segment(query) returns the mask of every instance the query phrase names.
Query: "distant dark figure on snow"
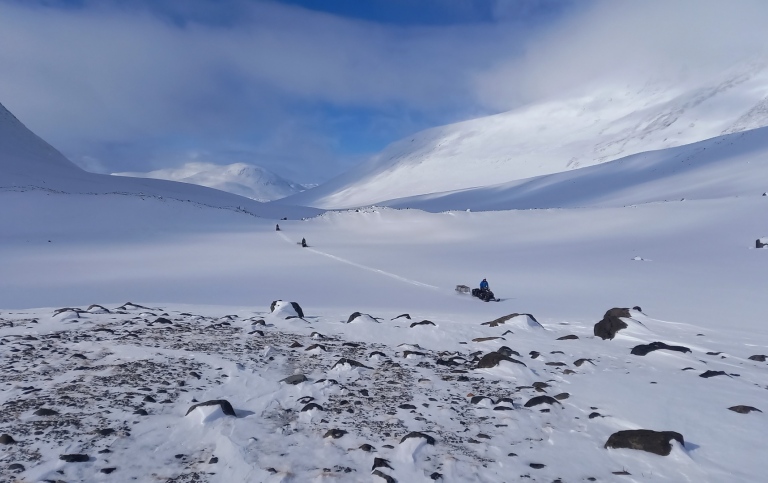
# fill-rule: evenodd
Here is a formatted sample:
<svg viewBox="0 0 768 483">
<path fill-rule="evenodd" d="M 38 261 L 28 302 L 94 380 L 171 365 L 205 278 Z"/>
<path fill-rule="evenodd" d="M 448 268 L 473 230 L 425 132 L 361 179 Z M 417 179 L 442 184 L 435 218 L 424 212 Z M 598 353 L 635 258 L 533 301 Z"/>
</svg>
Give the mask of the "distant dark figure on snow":
<svg viewBox="0 0 768 483">
<path fill-rule="evenodd" d="M 480 286 L 479 286 L 481 290 L 487 290 L 489 289 L 489 285 L 486 279 L 485 278 L 480 282 Z"/>
<path fill-rule="evenodd" d="M 306 242 L 305 238 L 302 238 L 301 245 L 302 247 L 306 247 L 308 246 Z"/>
<path fill-rule="evenodd" d="M 276 231 L 280 231 L 280 229 L 279 224 L 276 224 Z"/>
</svg>

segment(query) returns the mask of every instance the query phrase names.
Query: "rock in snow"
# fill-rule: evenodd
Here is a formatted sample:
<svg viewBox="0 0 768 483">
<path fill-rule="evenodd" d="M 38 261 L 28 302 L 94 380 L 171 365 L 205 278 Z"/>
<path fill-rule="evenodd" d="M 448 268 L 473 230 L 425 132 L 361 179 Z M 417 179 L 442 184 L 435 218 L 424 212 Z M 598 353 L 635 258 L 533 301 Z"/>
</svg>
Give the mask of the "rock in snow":
<svg viewBox="0 0 768 483">
<path fill-rule="evenodd" d="M 623 318 L 630 318 L 631 316 L 628 308 L 612 308 L 606 312 L 602 320 L 595 324 L 594 329 L 594 335 L 603 339 L 604 340 L 614 338 L 617 332 L 628 327 L 627 323 L 620 319 Z"/>
<path fill-rule="evenodd" d="M 635 346 L 631 351 L 631 354 L 640 356 L 644 356 L 651 352 L 658 350 L 667 350 L 681 352 L 686 353 L 692 350 L 688 348 L 683 346 L 674 346 L 668 345 L 662 342 L 653 342 L 649 344 L 643 344 Z"/>
<path fill-rule="evenodd" d="M 677 441 L 684 446 L 684 441 L 683 436 L 679 433 L 671 431 L 656 431 L 644 429 L 627 430 L 616 432 L 610 436 L 604 447 L 618 449 L 622 448 L 640 450 L 663 456 L 667 456 L 671 453 L 672 447 L 670 443 L 673 440 Z"/>
</svg>

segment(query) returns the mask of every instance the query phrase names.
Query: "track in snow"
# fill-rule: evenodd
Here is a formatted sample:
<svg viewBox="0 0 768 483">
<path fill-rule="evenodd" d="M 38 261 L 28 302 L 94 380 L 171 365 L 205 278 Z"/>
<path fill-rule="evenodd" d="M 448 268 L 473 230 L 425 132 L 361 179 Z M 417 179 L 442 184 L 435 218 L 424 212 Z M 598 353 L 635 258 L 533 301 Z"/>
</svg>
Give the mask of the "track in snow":
<svg viewBox="0 0 768 483">
<path fill-rule="evenodd" d="M 440 288 L 432 285 L 413 280 L 388 272 L 361 264 L 333 255 L 326 253 L 310 247 L 308 247 L 303 249 L 309 251 L 355 267 L 380 274 L 397 280 L 403 282 L 422 287 L 431 289 L 440 290 Z M 286 236 L 282 231 L 276 233 L 287 242 L 293 244 L 294 242 Z"/>
</svg>

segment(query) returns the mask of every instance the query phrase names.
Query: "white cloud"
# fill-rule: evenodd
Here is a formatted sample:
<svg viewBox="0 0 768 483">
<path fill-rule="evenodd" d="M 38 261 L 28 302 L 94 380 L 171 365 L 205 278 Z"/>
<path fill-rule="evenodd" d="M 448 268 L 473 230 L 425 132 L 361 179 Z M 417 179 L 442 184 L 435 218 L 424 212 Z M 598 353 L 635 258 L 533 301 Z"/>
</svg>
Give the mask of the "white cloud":
<svg viewBox="0 0 768 483">
<path fill-rule="evenodd" d="M 502 109 L 598 84 L 623 83 L 644 83 L 650 80 L 688 81 L 714 75 L 741 62 L 765 58 L 768 47 L 768 30 L 764 26 L 768 13 L 768 2 L 761 0 L 737 0 L 726 2 L 718 0 L 646 0 L 640 1 L 618 0 L 601 0 L 540 32 L 528 42 L 525 55 L 498 60 L 494 67 L 477 76 L 478 98 L 485 106 Z"/>
</svg>

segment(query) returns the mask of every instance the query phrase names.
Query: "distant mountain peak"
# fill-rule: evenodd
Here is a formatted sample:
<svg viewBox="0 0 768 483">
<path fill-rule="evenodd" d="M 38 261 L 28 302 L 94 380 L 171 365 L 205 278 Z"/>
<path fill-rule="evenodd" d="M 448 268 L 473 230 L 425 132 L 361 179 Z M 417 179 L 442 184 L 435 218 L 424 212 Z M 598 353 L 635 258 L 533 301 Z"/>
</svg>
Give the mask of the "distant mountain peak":
<svg viewBox="0 0 768 483">
<path fill-rule="evenodd" d="M 143 173 L 136 172 L 114 173 L 119 176 L 160 179 L 175 181 L 199 185 L 226 191 L 260 201 L 270 201 L 280 199 L 303 191 L 305 187 L 297 183 L 292 182 L 260 166 L 241 162 L 227 165 L 219 165 L 214 163 L 194 161 L 175 168 L 166 168 Z"/>
</svg>

